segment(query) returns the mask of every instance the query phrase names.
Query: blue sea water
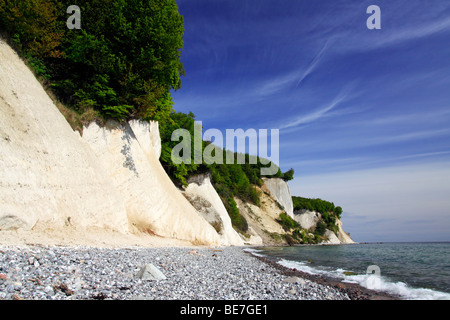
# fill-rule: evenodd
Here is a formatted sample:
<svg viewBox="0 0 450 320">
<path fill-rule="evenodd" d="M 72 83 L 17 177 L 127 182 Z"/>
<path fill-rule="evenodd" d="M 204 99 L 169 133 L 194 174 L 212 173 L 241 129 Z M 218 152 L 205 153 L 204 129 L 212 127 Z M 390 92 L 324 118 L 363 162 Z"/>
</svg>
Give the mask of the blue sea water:
<svg viewBox="0 0 450 320">
<path fill-rule="evenodd" d="M 343 245 L 305 246 L 283 247 L 264 247 L 253 251 L 257 254 L 277 258 L 279 264 L 305 272 L 313 274 L 330 276 L 339 279 L 344 282 L 357 283 L 372 290 L 381 291 L 397 295 L 404 299 L 437 300 L 450 300 L 450 241 L 440 243 L 378 243 Z"/>
</svg>

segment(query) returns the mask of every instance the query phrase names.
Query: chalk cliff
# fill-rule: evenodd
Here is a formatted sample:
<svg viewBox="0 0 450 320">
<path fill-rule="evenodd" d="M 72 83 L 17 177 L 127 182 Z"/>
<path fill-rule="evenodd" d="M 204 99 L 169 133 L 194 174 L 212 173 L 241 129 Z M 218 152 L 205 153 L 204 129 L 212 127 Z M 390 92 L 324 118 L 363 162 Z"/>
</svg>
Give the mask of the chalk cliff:
<svg viewBox="0 0 450 320">
<path fill-rule="evenodd" d="M 122 233 L 145 232 L 165 237 L 188 240 L 198 244 L 227 244 L 207 221 L 198 213 L 173 184 L 158 161 L 161 145 L 157 124 L 131 121 L 127 124 L 120 124 L 110 121 L 101 129 L 95 122 L 84 128 L 83 137 L 74 132 L 34 76 L 17 55 L 6 43 L 0 41 L 0 230 L 23 229 L 57 229 L 70 225 L 87 229 L 95 227 Z"/>
<path fill-rule="evenodd" d="M 83 138 L 91 148 L 97 157 L 98 161 L 110 178 L 114 187 L 118 190 L 124 202 L 131 231 L 137 231 L 153 233 L 160 236 L 194 241 L 198 243 L 213 244 L 221 243 L 219 236 L 212 226 L 198 213 L 175 186 L 165 172 L 159 161 L 158 146 L 153 147 L 152 141 L 159 140 L 152 135 L 160 133 L 155 128 L 155 124 L 136 121 L 131 121 L 126 124 L 120 124 L 114 121 L 108 121 L 105 126 L 101 127 L 93 123 L 83 129 Z"/>
<path fill-rule="evenodd" d="M 122 232 L 128 232 L 128 224 L 125 206 L 118 192 L 90 149 L 71 128 L 34 76 L 11 48 L 0 40 L 0 230 L 21 228 L 30 229 L 40 227 L 60 227 L 66 224 L 76 224 L 83 227 L 92 226 L 108 228 Z"/>
<path fill-rule="evenodd" d="M 321 217 L 320 213 L 313 211 L 304 210 L 300 211 L 295 211 L 294 214 L 294 220 L 298 222 L 301 226 L 303 228 L 307 230 L 314 230 Z"/>
<path fill-rule="evenodd" d="M 201 213 L 205 220 L 215 228 L 221 239 L 222 243 L 241 246 L 244 245 L 244 241 L 234 229 L 232 226 L 231 220 L 225 207 L 219 196 L 211 183 L 209 174 L 201 174 L 188 179 L 188 185 L 183 192 L 184 195 L 194 207 L 197 211 Z"/>
<path fill-rule="evenodd" d="M 282 179 L 278 178 L 263 178 L 264 183 L 263 190 L 268 190 L 272 197 L 282 206 L 284 210 L 289 216 L 293 217 L 293 206 L 292 197 L 287 182 Z"/>
<path fill-rule="evenodd" d="M 285 243 L 282 237 L 285 233 L 281 225 L 276 221 L 284 210 L 279 205 L 277 201 L 271 197 L 268 193 L 264 192 L 263 188 L 255 187 L 260 197 L 260 206 L 245 202 L 237 198 L 235 200 L 240 213 L 244 216 L 247 221 L 249 226 L 248 237 L 245 242 L 253 245 L 268 244 L 274 244 Z"/>
</svg>

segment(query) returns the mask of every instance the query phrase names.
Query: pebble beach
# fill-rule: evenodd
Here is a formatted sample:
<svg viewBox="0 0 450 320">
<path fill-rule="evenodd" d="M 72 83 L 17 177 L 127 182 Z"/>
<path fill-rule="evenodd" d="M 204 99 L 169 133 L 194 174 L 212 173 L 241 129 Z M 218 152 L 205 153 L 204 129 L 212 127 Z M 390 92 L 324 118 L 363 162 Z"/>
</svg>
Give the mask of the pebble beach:
<svg viewBox="0 0 450 320">
<path fill-rule="evenodd" d="M 254 256 L 241 247 L 207 248 L 208 247 L 124 248 L 114 249 L 108 248 L 44 246 L 0 246 L 0 300 L 200 300 L 345 300 L 354 299 L 347 289 L 320 283 L 300 276 L 291 270 L 285 270 L 275 264 Z M 148 265 L 157 270 L 161 278 L 152 279 L 145 276 Z"/>
</svg>

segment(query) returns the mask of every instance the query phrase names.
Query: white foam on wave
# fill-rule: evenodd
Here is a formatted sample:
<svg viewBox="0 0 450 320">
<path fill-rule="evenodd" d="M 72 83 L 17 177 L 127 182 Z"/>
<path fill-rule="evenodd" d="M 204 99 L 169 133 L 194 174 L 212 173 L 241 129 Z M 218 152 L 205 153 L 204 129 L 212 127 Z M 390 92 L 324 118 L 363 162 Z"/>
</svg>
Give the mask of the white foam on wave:
<svg viewBox="0 0 450 320">
<path fill-rule="evenodd" d="M 409 300 L 450 300 L 450 294 L 430 289 L 422 288 L 414 288 L 403 282 L 394 282 L 387 279 L 382 276 L 371 275 L 367 274 L 368 275 L 359 275 L 345 276 L 343 282 L 356 283 L 364 287 L 372 290 L 385 292 L 396 295 Z"/>
<path fill-rule="evenodd" d="M 293 269 L 294 268 L 300 271 L 310 274 L 328 276 L 339 279 L 343 282 L 359 284 L 363 287 L 376 291 L 383 292 L 399 296 L 404 299 L 411 300 L 450 300 L 450 294 L 430 289 L 422 288 L 414 288 L 403 282 L 394 282 L 382 276 L 372 274 L 352 275 L 344 275 L 345 270 L 340 268 L 333 270 L 326 270 L 313 267 L 309 263 L 287 260 L 282 259 L 278 263 L 282 266 Z"/>
<path fill-rule="evenodd" d="M 255 256 L 262 257 L 266 256 L 258 252 L 262 252 L 262 250 L 258 250 L 253 248 L 246 248 L 242 250 L 245 252 L 246 252 L 250 253 Z"/>
</svg>

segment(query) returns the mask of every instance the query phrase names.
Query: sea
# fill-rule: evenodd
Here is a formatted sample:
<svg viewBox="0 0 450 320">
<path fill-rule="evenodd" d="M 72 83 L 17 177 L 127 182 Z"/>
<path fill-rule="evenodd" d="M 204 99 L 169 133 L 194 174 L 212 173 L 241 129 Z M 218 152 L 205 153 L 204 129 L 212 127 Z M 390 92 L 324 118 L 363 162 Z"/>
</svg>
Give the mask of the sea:
<svg viewBox="0 0 450 320">
<path fill-rule="evenodd" d="M 367 243 L 343 245 L 313 245 L 282 247 L 267 247 L 252 249 L 252 254 L 275 258 L 280 265 L 316 275 L 328 276 L 344 282 L 355 283 L 372 290 L 389 293 L 406 300 L 450 300 L 450 242 L 410 243 Z"/>
</svg>

